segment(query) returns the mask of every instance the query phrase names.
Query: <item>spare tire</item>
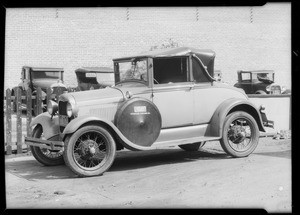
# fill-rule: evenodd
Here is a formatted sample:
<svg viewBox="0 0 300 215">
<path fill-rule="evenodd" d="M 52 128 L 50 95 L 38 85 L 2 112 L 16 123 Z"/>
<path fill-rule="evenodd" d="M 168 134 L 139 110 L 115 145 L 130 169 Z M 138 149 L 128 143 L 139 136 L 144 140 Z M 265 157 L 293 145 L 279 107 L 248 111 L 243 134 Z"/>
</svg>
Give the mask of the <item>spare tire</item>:
<svg viewBox="0 0 300 215">
<path fill-rule="evenodd" d="M 115 124 L 124 136 L 133 143 L 142 146 L 151 146 L 155 142 L 158 137 L 160 133 L 162 122 L 160 113 L 157 107 L 150 101 L 144 98 L 132 98 L 132 99 L 125 101 L 118 109 L 115 116 L 114 121 Z"/>
</svg>

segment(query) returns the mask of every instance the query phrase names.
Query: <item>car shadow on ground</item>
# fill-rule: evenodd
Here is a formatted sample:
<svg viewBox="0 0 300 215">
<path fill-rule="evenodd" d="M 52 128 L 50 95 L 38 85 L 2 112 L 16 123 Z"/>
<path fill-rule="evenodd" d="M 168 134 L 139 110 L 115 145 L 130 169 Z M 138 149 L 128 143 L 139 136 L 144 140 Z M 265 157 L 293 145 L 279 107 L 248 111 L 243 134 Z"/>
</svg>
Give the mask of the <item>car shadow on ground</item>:
<svg viewBox="0 0 300 215">
<path fill-rule="evenodd" d="M 231 158 L 224 153 L 214 152 L 201 151 L 191 152 L 187 152 L 180 149 L 156 149 L 156 150 L 133 152 L 134 151 L 122 151 L 118 152 L 115 160 L 112 166 L 108 171 L 122 171 L 138 169 L 157 166 L 161 165 L 172 164 L 205 160 L 225 159 L 229 159 Z M 41 180 L 66 179 L 71 178 L 75 178 L 79 177 L 70 170 L 66 165 L 52 166 L 44 166 L 32 158 L 33 159 L 18 159 L 11 161 L 5 163 L 5 170 L 10 173 L 16 176 L 30 181 Z"/>
<path fill-rule="evenodd" d="M 252 154 L 258 155 L 269 156 L 276 157 L 287 158 L 291 159 L 291 151 L 290 149 L 288 150 L 283 151 L 269 152 L 260 152 L 254 153 Z"/>
<path fill-rule="evenodd" d="M 33 158 L 32 159 L 20 160 L 19 159 L 14 161 L 8 162 L 5 163 L 5 170 L 10 173 L 20 178 L 22 178 L 30 181 L 34 181 L 40 179 L 54 179 L 73 178 L 77 176 L 65 165 L 53 166 L 45 166 L 41 164 Z"/>
<path fill-rule="evenodd" d="M 191 152 L 185 151 L 181 149 L 157 149 L 159 150 L 143 151 L 136 152 L 130 151 L 122 151 L 118 153 L 116 158 L 112 166 L 109 171 L 118 171 L 131 170 L 150 167 L 169 164 L 172 164 L 188 162 L 192 162 L 204 160 L 227 159 L 231 158 L 224 153 L 215 152 L 211 152 L 204 150 Z"/>
</svg>

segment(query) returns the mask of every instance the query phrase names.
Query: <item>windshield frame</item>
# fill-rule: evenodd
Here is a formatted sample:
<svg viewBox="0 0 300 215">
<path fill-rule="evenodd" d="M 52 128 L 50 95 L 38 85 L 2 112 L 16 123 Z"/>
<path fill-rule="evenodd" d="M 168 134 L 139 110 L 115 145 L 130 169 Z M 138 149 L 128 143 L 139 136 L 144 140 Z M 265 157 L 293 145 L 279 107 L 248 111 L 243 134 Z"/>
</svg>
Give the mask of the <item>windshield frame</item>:
<svg viewBox="0 0 300 215">
<path fill-rule="evenodd" d="M 145 57 L 141 57 L 143 58 L 131 58 L 119 60 L 114 61 L 114 65 L 115 81 L 115 85 L 118 85 L 124 83 L 138 83 L 143 84 L 149 87 L 149 82 L 150 84 L 149 77 L 149 58 Z M 130 63 L 132 66 L 132 62 L 135 61 L 145 61 L 146 63 L 146 73 L 143 74 L 147 74 L 147 79 L 146 81 L 141 79 L 134 79 L 136 78 L 130 79 L 120 80 L 120 72 L 119 67 L 120 69 L 120 63 Z M 136 64 L 135 66 L 135 70 L 137 68 Z"/>
</svg>

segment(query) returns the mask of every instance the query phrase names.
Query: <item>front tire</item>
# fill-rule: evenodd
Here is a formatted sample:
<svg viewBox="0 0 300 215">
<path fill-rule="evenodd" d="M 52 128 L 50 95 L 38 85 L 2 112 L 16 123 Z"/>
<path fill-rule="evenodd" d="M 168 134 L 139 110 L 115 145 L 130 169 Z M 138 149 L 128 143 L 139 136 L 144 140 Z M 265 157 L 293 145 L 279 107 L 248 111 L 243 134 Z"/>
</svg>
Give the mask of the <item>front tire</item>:
<svg viewBox="0 0 300 215">
<path fill-rule="evenodd" d="M 91 125 L 85 126 L 79 129 L 74 133 L 66 137 L 64 147 L 64 159 L 67 166 L 76 174 L 82 176 L 94 176 L 102 174 L 109 169 L 113 162 L 115 158 L 116 152 L 116 145 L 114 139 L 108 130 L 100 126 Z"/>
<path fill-rule="evenodd" d="M 249 155 L 254 151 L 258 144 L 259 138 L 259 131 L 258 126 L 254 118 L 249 114 L 245 112 L 241 111 L 237 111 L 230 114 L 226 117 L 224 124 L 222 137 L 220 140 L 221 145 L 224 151 L 229 155 L 235 157 L 245 157 Z"/>
<path fill-rule="evenodd" d="M 62 151 L 52 150 L 47 149 L 43 149 L 39 147 L 34 146 L 30 146 L 30 151 L 31 149 L 32 154 L 37 161 L 46 166 L 53 166 L 60 165 L 64 164 L 63 153 Z M 33 129 L 32 136 L 33 137 L 38 138 L 42 138 L 43 131 L 42 126 L 38 125 Z"/>
</svg>

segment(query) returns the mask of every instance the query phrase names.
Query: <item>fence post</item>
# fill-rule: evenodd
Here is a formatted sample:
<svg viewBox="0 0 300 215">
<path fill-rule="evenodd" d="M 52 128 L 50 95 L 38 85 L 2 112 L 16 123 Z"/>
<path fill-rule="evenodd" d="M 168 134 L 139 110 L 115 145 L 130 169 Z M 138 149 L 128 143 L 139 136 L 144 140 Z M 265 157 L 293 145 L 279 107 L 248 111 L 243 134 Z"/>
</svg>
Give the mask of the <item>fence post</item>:
<svg viewBox="0 0 300 215">
<path fill-rule="evenodd" d="M 22 153 L 22 109 L 21 104 L 22 106 L 22 100 L 21 95 L 22 93 L 20 88 L 17 88 L 16 95 L 17 100 L 16 98 L 17 116 L 17 131 L 16 129 L 17 135 L 17 154 Z"/>
<path fill-rule="evenodd" d="M 6 114 L 5 112 L 6 118 L 6 147 L 6 154 L 10 155 L 12 152 L 12 136 L 11 134 L 12 130 L 12 126 L 11 117 L 12 119 L 11 110 L 11 90 L 8 88 L 6 91 Z"/>
<path fill-rule="evenodd" d="M 37 111 L 36 115 L 38 115 L 42 113 L 43 112 L 42 107 L 42 91 L 40 87 L 38 87 L 37 90 L 36 97 Z"/>
<path fill-rule="evenodd" d="M 26 96 L 27 102 L 26 100 L 27 106 L 27 113 L 26 122 L 27 132 L 27 136 L 31 137 L 31 131 L 32 133 L 31 129 L 30 124 L 32 120 L 32 90 L 29 88 L 26 92 Z"/>
</svg>

